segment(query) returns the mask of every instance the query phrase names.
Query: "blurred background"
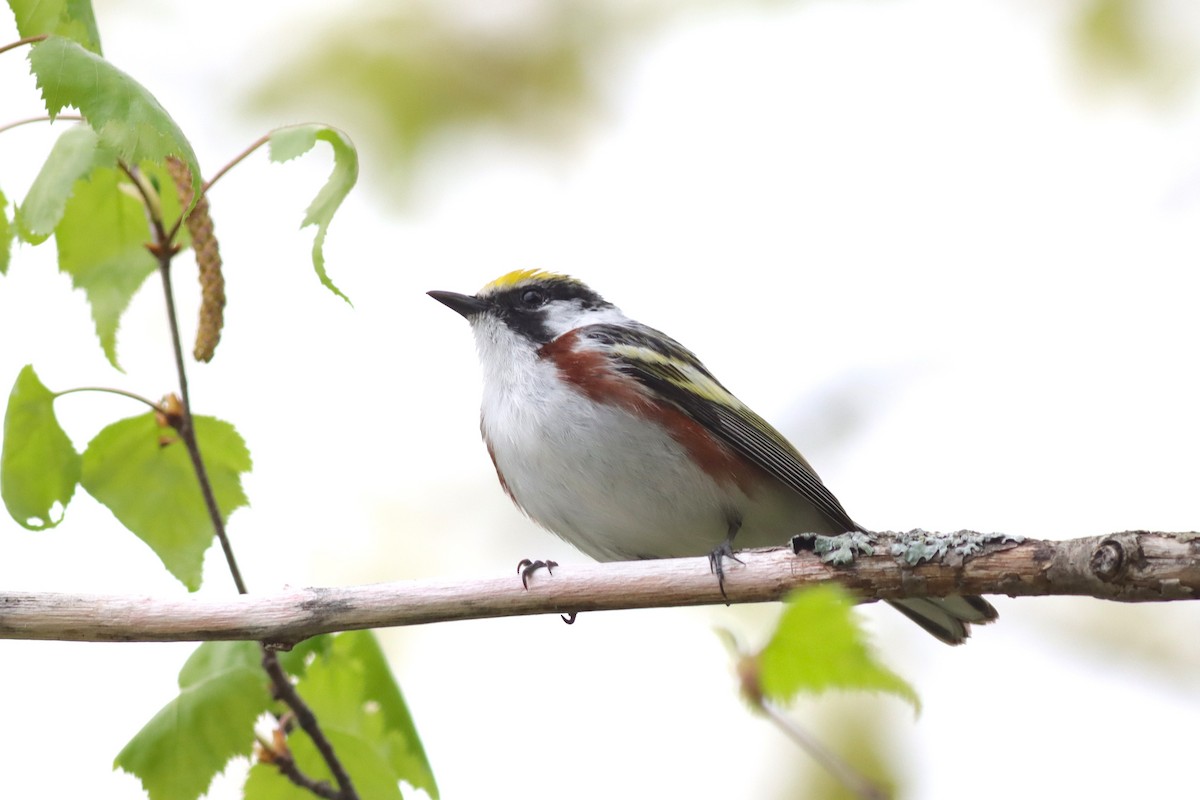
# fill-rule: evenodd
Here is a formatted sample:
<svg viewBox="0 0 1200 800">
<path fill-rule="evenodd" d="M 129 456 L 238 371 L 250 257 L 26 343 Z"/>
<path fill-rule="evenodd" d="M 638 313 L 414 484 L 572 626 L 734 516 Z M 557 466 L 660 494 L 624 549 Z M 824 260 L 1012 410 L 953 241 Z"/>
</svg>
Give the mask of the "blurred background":
<svg viewBox="0 0 1200 800">
<path fill-rule="evenodd" d="M 325 150 L 281 166 L 258 154 L 222 180 L 210 197 L 228 276 L 227 328 L 213 364 L 191 367 L 194 408 L 234 422 L 254 453 L 249 507 L 232 516 L 230 531 L 251 591 L 424 577 L 510 574 L 521 557 L 584 558 L 522 518 L 500 491 L 478 434 L 479 375 L 468 326 L 423 293 L 431 288 L 470 292 L 508 269 L 536 267 L 578 275 L 632 316 L 667 331 L 697 352 L 725 384 L 792 438 L 856 519 L 873 528 L 977 529 L 1059 539 L 1128 529 L 1191 530 L 1200 526 L 1200 423 L 1196 417 L 1200 220 L 1200 6 L 1185 0 L 825 0 L 821 2 L 554 0 L 208 4 L 97 0 L 105 56 L 148 87 L 180 123 L 209 175 L 270 127 L 315 119 L 344 128 L 360 147 L 363 179 L 330 228 L 326 265 L 354 308 L 326 293 L 311 274 L 311 231 L 296 228 L 332 164 Z M 572 628 L 551 617 L 447 624 L 381 632 L 445 797 L 838 797 L 837 790 L 780 734 L 742 707 L 716 625 L 757 647 L 778 611 L 770 606 L 584 614 Z M 1089 600 L 995 598 L 1002 620 L 951 651 L 885 608 L 861 611 L 885 660 L 922 694 L 921 718 L 891 697 L 828 697 L 798 705 L 794 717 L 906 798 L 1182 795 L 1190 784 L 1200 710 L 1200 608 L 1187 603 L 1134 607 Z M 12 796 L 138 798 L 137 780 L 110 770 L 115 753 L 174 694 L 177 671 L 193 645 L 98 645 L 1 641 L 0 740 Z M 103 360 L 82 295 L 55 271 L 53 245 L 19 248 L 0 286 L 0 384 L 31 361 L 49 388 L 104 384 L 156 397 L 175 389 L 161 298 L 153 279 L 134 300 L 119 332 L 120 375 Z M 0 520 L 0 588 L 30 591 L 183 594 L 149 550 L 81 491 L 59 529 L 35 534 Z M 58 132 L 30 124 L 0 137 L 0 188 L 20 200 Z M 114 397 L 71 395 L 56 404 L 80 449 L 104 424 L 143 409 Z M 22 50 L 0 55 L 0 123 L 43 113 Z M 186 327 L 193 326 L 198 290 L 183 258 L 175 282 Z M 209 556 L 203 593 L 234 592 L 216 547 Z M 235 761 L 208 796 L 236 798 L 247 764 Z M 18 38 L 2 14 L 0 42 Z"/>
</svg>

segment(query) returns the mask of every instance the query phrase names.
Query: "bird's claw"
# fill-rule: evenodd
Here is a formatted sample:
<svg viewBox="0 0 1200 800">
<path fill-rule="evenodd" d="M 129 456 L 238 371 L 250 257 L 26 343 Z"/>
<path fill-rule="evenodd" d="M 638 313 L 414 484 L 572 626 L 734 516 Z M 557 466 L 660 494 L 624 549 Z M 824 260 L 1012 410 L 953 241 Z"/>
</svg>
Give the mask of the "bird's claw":
<svg viewBox="0 0 1200 800">
<path fill-rule="evenodd" d="M 740 564 L 745 563 L 735 555 L 730 541 L 727 540 L 708 554 L 708 558 L 711 572 L 716 574 L 718 581 L 720 591 L 723 598 L 728 602 L 728 596 L 725 590 L 724 583 L 724 576 L 723 559 L 728 558 Z"/>
<path fill-rule="evenodd" d="M 521 576 L 521 580 L 524 588 L 528 590 L 528 582 L 530 575 L 540 568 L 544 568 L 552 575 L 553 568 L 558 566 L 558 563 L 552 560 L 532 560 L 525 558 L 520 561 L 517 568 L 517 572 Z"/>
<path fill-rule="evenodd" d="M 533 560 L 526 558 L 520 561 L 518 565 L 517 570 L 521 577 L 523 588 L 528 589 L 528 579 L 535 571 L 541 568 L 545 568 L 549 574 L 553 574 L 552 569 L 560 565 L 552 560 Z M 569 614 L 559 614 L 562 621 L 569 625 L 574 624 L 579 612 L 569 612 Z"/>
</svg>

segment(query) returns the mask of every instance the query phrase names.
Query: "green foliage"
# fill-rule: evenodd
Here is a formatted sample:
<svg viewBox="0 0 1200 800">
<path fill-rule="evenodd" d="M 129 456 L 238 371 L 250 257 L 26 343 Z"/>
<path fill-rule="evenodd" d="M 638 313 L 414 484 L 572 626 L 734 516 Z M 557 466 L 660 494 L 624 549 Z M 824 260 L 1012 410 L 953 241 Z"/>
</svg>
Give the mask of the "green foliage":
<svg viewBox="0 0 1200 800">
<path fill-rule="evenodd" d="M 7 199 L 3 192 L 0 192 L 0 276 L 5 275 L 10 261 L 12 244 L 15 232 L 15 226 L 10 220 L 7 209 L 8 203 Z"/>
<path fill-rule="evenodd" d="M 67 105 L 78 109 L 106 146 L 127 164 L 160 163 L 169 155 L 176 155 L 190 167 L 193 178 L 193 193 L 198 194 L 201 186 L 199 166 L 191 145 L 173 120 L 149 91 L 103 58 L 67 38 L 52 36 L 33 47 L 30 53 L 30 62 L 49 114 L 54 119 Z"/>
<path fill-rule="evenodd" d="M 16 20 L 18 31 L 23 38 L 43 34 L 55 34 L 75 41 L 88 50 L 98 54 L 101 50 L 99 34 L 90 0 L 8 0 Z"/>
<path fill-rule="evenodd" d="M 151 547 L 171 573 L 193 592 L 200 587 L 203 557 L 215 534 L 187 449 L 170 428 L 160 427 L 152 413 L 117 421 L 103 429 L 88 445 L 82 457 L 82 486 L 112 511 L 119 521 Z M 231 424 L 211 417 L 195 416 L 195 431 L 222 519 L 247 502 L 239 475 L 251 469 L 250 455 L 240 435 Z"/>
<path fill-rule="evenodd" d="M 210 642 L 200 645 L 179 671 L 180 692 L 117 755 L 115 766 L 138 777 L 152 799 L 193 800 L 203 793 L 232 757 L 250 755 L 255 720 L 265 711 L 280 708 L 271 698 L 267 681 L 260 667 L 262 655 L 258 645 L 247 642 Z M 312 638 L 278 657 L 289 674 L 300 678 L 298 685 L 363 798 L 400 798 L 399 781 L 427 790 L 432 798 L 438 798 L 437 787 L 404 701 L 372 632 L 358 632 Z M 306 799 L 312 796 L 289 782 L 269 762 L 253 765 L 243 793 L 247 800 Z M 313 778 L 330 780 L 330 775 L 308 736 L 297 729 L 288 737 L 288 746 L 299 768 Z"/>
<path fill-rule="evenodd" d="M 309 206 L 301 226 L 316 225 L 317 229 L 312 252 L 314 268 L 322 284 L 344 300 L 351 302 L 330 280 L 325 269 L 323 246 L 327 230 L 334 214 L 357 180 L 358 172 L 358 157 L 351 141 L 343 132 L 330 126 L 308 124 L 281 128 L 272 132 L 269 139 L 270 159 L 276 162 L 285 162 L 308 152 L 319 139 L 328 142 L 333 150 L 335 164 L 333 173 Z"/>
<path fill-rule="evenodd" d="M 149 239 L 144 206 L 136 194 L 122 190 L 128 183 L 114 166 L 92 169 L 87 178 L 75 182 L 73 191 L 55 230 L 60 270 L 70 275 L 73 285 L 86 293 L 103 351 L 111 364 L 119 369 L 116 355 L 116 334 L 121 316 L 135 293 L 148 276 L 155 271 L 157 263 L 144 246 Z"/>
<path fill-rule="evenodd" d="M 27 365 L 20 372 L 10 395 L 4 422 L 3 450 L 0 454 L 0 492 L 11 517 L 27 529 L 37 530 L 55 527 L 61 520 L 63 511 L 73 495 L 81 473 L 81 459 L 55 417 L 53 409 L 54 395 L 42 383 L 31 366 Z M 53 518 L 56 505 L 59 511 L 58 519 Z"/>
<path fill-rule="evenodd" d="M 115 759 L 114 766 L 138 777 L 152 800 L 193 800 L 205 792 L 213 779 L 234 756 L 249 756 L 254 741 L 253 722 L 272 705 L 266 678 L 259 665 L 261 657 L 259 647 L 251 642 L 209 642 L 200 645 L 184 665 L 179 676 L 180 693 L 146 724 L 121 751 Z"/>
<path fill-rule="evenodd" d="M 362 631 L 342 634 L 334 638 L 329 650 L 312 662 L 297 687 L 317 717 L 363 798 L 400 798 L 399 780 L 426 791 L 433 799 L 439 797 L 436 783 L 404 700 L 373 633 Z M 244 795 L 249 800 L 290 800 L 310 797 L 293 786 L 268 763 L 252 766 Z M 297 765 L 310 777 L 329 780 L 332 776 L 308 740 L 294 736 L 289 740 Z"/>
<path fill-rule="evenodd" d="M 30 188 L 16 215 L 17 228 L 22 239 L 35 245 L 41 243 L 53 232 L 62 219 L 77 182 L 87 177 L 96 166 L 112 166 L 115 162 L 110 152 L 97 152 L 99 138 L 88 125 L 73 125 L 59 137 Z M 144 239 L 146 227 L 144 223 L 140 226 Z"/>
<path fill-rule="evenodd" d="M 920 701 L 912 686 L 876 660 L 854 615 L 854 600 L 842 587 L 832 584 L 825 584 L 794 593 L 787 601 L 774 634 L 757 656 L 757 684 L 764 698 L 786 706 L 800 693 L 818 694 L 831 689 L 878 691 L 895 695 L 907 701 L 919 712 Z"/>
<path fill-rule="evenodd" d="M 870 696 L 846 694 L 821 705 L 820 709 L 812 709 L 815 718 L 805 718 L 805 728 L 810 731 L 819 731 L 820 743 L 876 787 L 876 794 L 870 795 L 857 791 L 828 769 L 796 769 L 790 777 L 789 786 L 776 793 L 775 797 L 804 798 L 808 800 L 863 800 L 868 797 L 901 798 L 918 796 L 904 785 L 905 770 L 900 769 L 896 743 L 905 736 L 897 727 L 893 715 L 880 713 L 877 703 Z"/>
<path fill-rule="evenodd" d="M 527 26 L 491 26 L 465 25 L 435 1 L 384 5 L 372 13 L 332 13 L 300 50 L 304 56 L 284 62 L 246 102 L 248 112 L 276 117 L 294 115 L 299 105 L 336 108 L 340 119 L 351 120 L 356 138 L 374 137 L 372 176 L 383 177 L 390 198 L 397 196 L 413 164 L 440 138 L 457 130 L 484 130 L 542 144 L 569 141 L 584 128 L 581 120 L 600 105 L 599 75 L 604 74 L 605 57 L 630 34 L 652 22 L 662 4 L 635 4 L 632 11 L 620 4 L 585 2 L 540 4 Z"/>
<path fill-rule="evenodd" d="M 185 213 L 164 162 L 177 156 L 191 171 L 193 196 L 199 196 L 201 173 L 189 142 L 157 100 L 139 84 L 101 57 L 98 31 L 89 0 L 10 0 L 22 37 L 49 35 L 30 49 L 30 67 L 52 119 L 69 107 L 78 108 L 86 123 L 68 128 L 59 138 L 22 203 L 9 214 L 7 198 L 0 194 L 0 274 L 6 272 L 14 236 L 37 246 L 54 234 L 61 270 L 86 294 L 103 352 L 117 370 L 116 337 L 120 319 L 136 291 L 160 264 L 146 248 L 153 242 L 163 251 L 187 243 L 186 230 L 175 225 Z M 10 514 L 29 529 L 54 527 L 79 483 L 154 551 L 167 569 L 192 591 L 200 586 L 204 556 L 215 534 L 194 465 L 180 433 L 154 413 L 128 418 L 101 429 L 80 456 L 54 417 L 53 394 L 28 366 L 18 376 L 9 400 L 0 455 L 0 491 Z M 267 710 L 283 713 L 262 670 L 260 646 L 252 643 L 214 642 L 201 645 L 180 669 L 178 694 L 119 752 L 114 766 L 137 776 L 152 800 L 195 800 L 232 758 L 251 754 L 256 720 Z M 399 798 L 401 781 L 424 789 L 437 798 L 436 784 L 403 698 L 372 633 L 311 638 L 278 658 L 286 671 L 298 681 L 363 797 Z M 327 275 L 323 247 L 330 221 L 358 177 L 358 155 L 344 132 L 315 124 L 278 130 L 269 137 L 271 159 L 287 162 L 325 140 L 334 150 L 334 171 L 307 209 L 302 226 L 316 225 L 312 262 L 322 284 L 346 300 Z M 248 502 L 240 478 L 252 465 L 245 443 L 231 424 L 209 417 L 193 416 L 192 425 L 221 519 Z M 246 786 L 246 797 L 289 797 L 298 791 L 270 765 L 258 765 Z M 327 776 L 327 767 L 307 735 L 293 731 L 288 745 L 301 768 L 318 778 Z"/>
<path fill-rule="evenodd" d="M 322 634 L 304 640 L 294 646 L 291 650 L 278 652 L 277 657 L 282 667 L 291 675 L 295 677 L 302 677 L 306 674 L 309 661 L 319 656 L 327 655 L 334 639 L 332 635 Z"/>
<path fill-rule="evenodd" d="M 85 291 L 104 354 L 117 369 L 116 338 L 120 318 L 136 291 L 158 264 L 144 246 L 151 238 L 143 200 L 128 176 L 116 166 L 116 158 L 90 126 L 79 125 L 69 128 L 59 138 L 34 181 L 15 218 L 21 238 L 35 245 L 44 241 L 52 231 L 56 236 L 60 270 L 69 275 L 75 287 Z M 172 181 L 161 166 L 148 162 L 141 167 L 147 190 L 154 192 L 152 200 L 169 226 L 183 211 Z M 156 192 L 155 185 L 167 187 L 165 192 Z"/>
</svg>

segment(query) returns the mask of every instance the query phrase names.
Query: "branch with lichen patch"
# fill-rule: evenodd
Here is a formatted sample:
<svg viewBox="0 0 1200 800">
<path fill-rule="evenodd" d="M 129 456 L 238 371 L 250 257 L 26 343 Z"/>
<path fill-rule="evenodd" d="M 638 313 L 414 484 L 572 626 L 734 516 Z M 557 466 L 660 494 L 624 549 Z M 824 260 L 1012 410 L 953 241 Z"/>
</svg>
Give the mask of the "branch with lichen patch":
<svg viewBox="0 0 1200 800">
<path fill-rule="evenodd" d="M 541 569 L 532 575 L 526 590 L 516 575 L 470 580 L 425 579 L 340 588 L 312 588 L 223 599 L 211 597 L 168 598 L 0 592 L 0 638 L 87 641 L 257 640 L 289 645 L 320 633 L 496 617 L 637 608 L 776 601 L 799 587 L 827 581 L 838 581 L 865 600 L 972 594 L 1023 596 L 1073 595 L 1128 602 L 1153 602 L 1200 598 L 1200 533 L 1127 532 L 1061 541 L 1030 539 L 964 531 L 943 535 L 914 531 L 840 537 L 797 537 L 794 547 L 739 552 L 740 563 L 727 564 L 724 598 L 704 557 L 556 566 L 552 575 Z"/>
</svg>

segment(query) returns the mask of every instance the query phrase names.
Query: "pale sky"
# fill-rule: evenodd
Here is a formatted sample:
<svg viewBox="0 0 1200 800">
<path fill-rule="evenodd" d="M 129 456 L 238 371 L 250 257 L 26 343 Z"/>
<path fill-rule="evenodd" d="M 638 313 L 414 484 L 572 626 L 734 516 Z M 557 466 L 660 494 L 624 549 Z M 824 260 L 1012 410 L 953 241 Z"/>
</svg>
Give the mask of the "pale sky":
<svg viewBox="0 0 1200 800">
<path fill-rule="evenodd" d="M 635 317 L 668 332 L 696 351 L 727 386 L 792 438 L 856 519 L 873 528 L 976 529 L 1059 539 L 1128 529 L 1189 530 L 1199 525 L 1200 423 L 1195 412 L 1200 194 L 1200 97 L 1193 88 L 1170 102 L 1096 91 L 1079 78 L 1054 17 L 1028 2 L 832 2 L 705 13 L 663 30 L 615 71 L 605 115 L 572 151 L 544 157 L 482 136 L 435 167 L 402 210 L 378 203 L 379 186 L 355 192 L 329 230 L 326 265 L 355 308 L 324 292 L 310 272 L 311 231 L 295 230 L 329 168 L 324 155 L 280 167 L 260 156 L 218 185 L 211 200 L 228 272 L 227 328 L 213 364 L 191 369 L 194 409 L 233 421 L 256 461 L 246 484 L 253 507 L 235 513 L 229 528 L 252 592 L 288 585 L 341 585 L 425 576 L 506 574 L 521 557 L 585 558 L 521 518 L 500 491 L 478 435 L 478 371 L 468 326 L 423 294 L 431 288 L 470 292 L 508 269 L 533 266 L 577 275 Z M 382 633 L 445 797 L 770 797 L 806 757 L 741 705 L 716 624 L 760 642 L 774 607 L 587 613 L 570 629 L 552 617 L 448 624 Z M 908 798 L 1172 795 L 1188 780 L 1200 707 L 1198 611 L 1193 605 L 1121 607 L 1090 601 L 996 598 L 1002 619 L 951 651 L 882 607 L 863 610 L 886 662 L 913 683 L 925 703 L 919 720 L 893 699 L 855 700 L 897 739 Z M 174 694 L 176 672 L 193 645 L 102 645 L 0 642 L 5 671 L 0 749 L 21 766 L 5 783 L 14 796 L 137 798 L 137 781 L 110 768 L 119 747 Z M 147 85 L 173 114 L 210 170 L 263 132 L 235 114 L 236 93 L 265 69 L 254 43 L 270 38 L 284 4 L 123 4 L 98 8 L 106 56 Z M 156 281 L 134 300 L 118 341 L 125 376 L 108 367 L 94 339 L 86 305 L 55 272 L 50 244 L 18 250 L 0 291 L 0 382 L 31 361 L 51 389 L 101 383 L 159 396 L 174 387 Z M 81 492 L 58 530 L 35 534 L 0 520 L 0 586 L 6 589 L 179 595 L 183 591 L 147 548 Z M 20 199 L 55 133 L 29 126 L 3 134 L 0 189 Z M 143 411 L 115 398 L 70 396 L 57 407 L 80 448 L 106 421 Z M 40 109 L 20 53 L 0 58 L 0 123 Z M 178 294 L 190 339 L 196 292 L 181 261 Z M 202 592 L 233 592 L 214 547 Z M 234 764 L 209 797 L 235 798 L 245 766 Z M 810 725 L 844 707 L 822 700 L 796 710 Z M 1140 769 L 1097 768 L 1097 754 L 1112 754 Z"/>
</svg>

